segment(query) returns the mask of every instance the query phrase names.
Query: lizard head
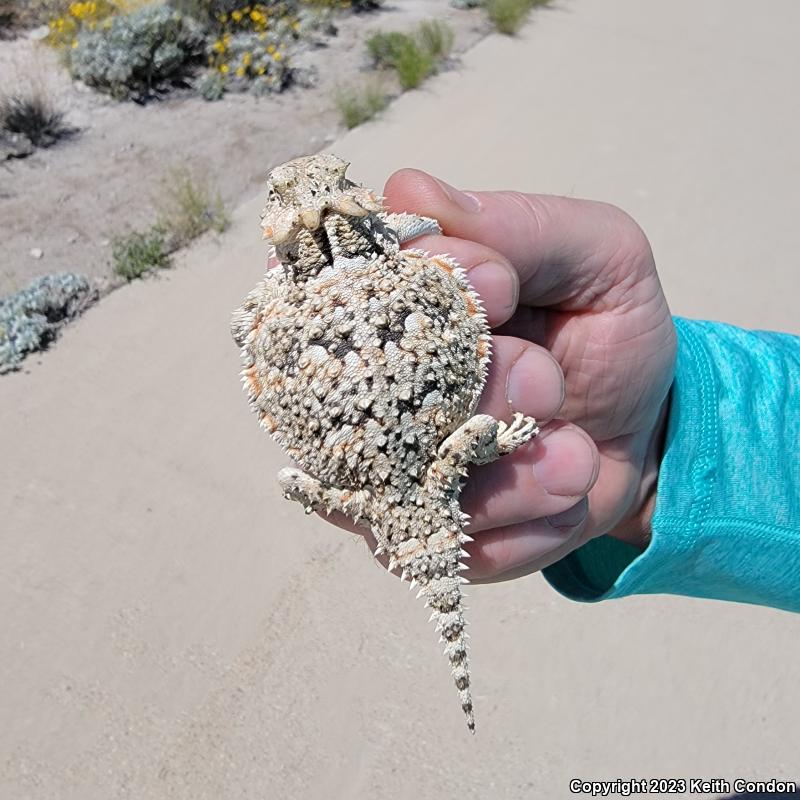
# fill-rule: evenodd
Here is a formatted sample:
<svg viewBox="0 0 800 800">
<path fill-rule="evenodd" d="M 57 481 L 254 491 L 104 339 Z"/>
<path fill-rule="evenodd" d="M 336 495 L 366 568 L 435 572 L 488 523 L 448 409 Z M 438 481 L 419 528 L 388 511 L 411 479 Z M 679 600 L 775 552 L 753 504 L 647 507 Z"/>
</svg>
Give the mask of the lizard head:
<svg viewBox="0 0 800 800">
<path fill-rule="evenodd" d="M 320 225 L 325 212 L 332 211 L 343 215 L 361 217 L 384 210 L 380 199 L 371 191 L 355 184 L 344 176 L 350 163 L 332 154 L 321 154 L 296 159 L 273 169 L 268 176 L 268 199 L 261 216 L 264 238 L 277 245 L 289 242 L 301 229 L 316 230 Z"/>
</svg>

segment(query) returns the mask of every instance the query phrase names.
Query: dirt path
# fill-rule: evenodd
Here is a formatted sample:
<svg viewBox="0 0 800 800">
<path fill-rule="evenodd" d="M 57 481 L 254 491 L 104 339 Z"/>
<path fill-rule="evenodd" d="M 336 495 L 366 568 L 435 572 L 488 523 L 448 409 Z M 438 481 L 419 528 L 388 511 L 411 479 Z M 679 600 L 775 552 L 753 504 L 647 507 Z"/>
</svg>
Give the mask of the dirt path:
<svg viewBox="0 0 800 800">
<path fill-rule="evenodd" d="M 626 778 L 797 778 L 797 667 L 800 651 L 797 615 L 752 606 L 654 595 L 585 606 L 562 599 L 536 575 L 501 585 L 473 587 L 469 597 L 477 735 L 469 737 L 427 615 L 412 593 L 373 564 L 363 546 L 281 498 L 274 475 L 283 458 L 248 411 L 238 380 L 238 355 L 228 335 L 229 314 L 261 275 L 265 248 L 255 219 L 263 200 L 256 196 L 234 212 L 232 226 L 218 241 L 208 237 L 177 257 L 176 268 L 112 294 L 68 329 L 53 349 L 0 384 L 0 797 L 29 800 L 560 800 L 571 797 L 569 781 Z M 398 166 L 420 165 L 458 186 L 546 191 L 608 200 L 630 211 L 649 234 L 673 312 L 797 332 L 800 108 L 790 103 L 800 65 L 795 39 L 800 10 L 795 0 L 774 0 L 770 13 L 748 0 L 680 0 L 656 5 L 635 0 L 562 0 L 514 43 L 491 35 L 465 54 L 462 67 L 399 99 L 381 119 L 340 138 L 331 148 L 353 161 L 352 176 L 376 187 Z"/>
<path fill-rule="evenodd" d="M 324 38 L 326 46 L 303 52 L 296 60 L 297 65 L 316 68 L 319 83 L 311 89 L 296 88 L 268 97 L 229 94 L 217 103 L 181 94 L 146 106 L 117 102 L 73 83 L 48 47 L 30 40 L 0 41 L 0 94 L 28 86 L 43 87 L 59 108 L 67 109 L 67 122 L 82 129 L 77 137 L 48 150 L 40 150 L 28 158 L 0 163 L 0 216 L 4 223 L 0 248 L 0 296 L 13 292 L 40 274 L 67 270 L 97 277 L 110 275 L 110 239 L 132 227 L 146 227 L 154 221 L 162 183 L 171 168 L 184 164 L 216 185 L 230 208 L 255 191 L 271 166 L 297 155 L 318 150 L 343 132 L 333 98 L 337 85 L 360 81 L 370 69 L 362 41 L 374 30 L 407 30 L 423 19 L 437 18 L 449 22 L 456 34 L 456 51 L 463 52 L 489 31 L 483 12 L 451 9 L 448 0 L 396 0 L 375 13 L 343 16 L 337 21 L 338 35 Z M 43 250 L 43 258 L 32 258 L 31 249 Z"/>
</svg>

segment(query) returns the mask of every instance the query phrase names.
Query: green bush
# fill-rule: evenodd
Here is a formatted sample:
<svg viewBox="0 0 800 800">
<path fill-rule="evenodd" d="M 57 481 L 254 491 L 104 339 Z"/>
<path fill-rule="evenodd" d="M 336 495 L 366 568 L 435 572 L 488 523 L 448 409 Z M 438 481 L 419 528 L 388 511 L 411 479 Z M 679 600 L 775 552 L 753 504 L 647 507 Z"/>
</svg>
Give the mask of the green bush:
<svg viewBox="0 0 800 800">
<path fill-rule="evenodd" d="M 525 22 L 532 8 L 548 4 L 551 0 L 487 0 L 486 5 L 489 18 L 499 32 L 509 35 L 515 35 Z"/>
<path fill-rule="evenodd" d="M 164 233 L 159 226 L 155 226 L 146 231 L 134 231 L 125 235 L 116 236 L 112 242 L 112 260 L 115 273 L 129 281 L 141 277 L 145 273 L 169 266 L 169 260 Z"/>
<path fill-rule="evenodd" d="M 366 42 L 367 49 L 376 66 L 390 68 L 394 68 L 400 52 L 410 38 L 407 34 L 399 32 L 377 32 L 368 38 Z"/>
<path fill-rule="evenodd" d="M 452 49 L 454 37 L 452 29 L 445 23 L 438 21 L 427 21 L 420 24 L 412 34 L 397 32 L 377 32 L 367 39 L 367 49 L 376 66 L 395 69 L 403 90 L 415 88 L 419 85 L 436 70 L 441 61 L 447 58 Z"/>
<path fill-rule="evenodd" d="M 335 99 L 342 121 L 349 130 L 369 120 L 385 108 L 388 103 L 388 97 L 384 89 L 378 83 L 369 83 L 361 87 L 341 87 L 336 91 Z"/>
<path fill-rule="evenodd" d="M 435 61 L 434 57 L 417 42 L 409 37 L 408 41 L 401 47 L 396 60 L 395 67 L 401 86 L 405 90 L 416 88 L 434 71 Z"/>
<path fill-rule="evenodd" d="M 143 7 L 127 15 L 115 16 L 95 30 L 80 32 L 75 47 L 67 51 L 70 69 L 74 78 L 118 98 L 129 98 L 141 101 L 170 86 L 184 84 L 195 66 L 203 60 L 205 37 L 198 23 L 168 6 L 155 5 Z"/>
</svg>

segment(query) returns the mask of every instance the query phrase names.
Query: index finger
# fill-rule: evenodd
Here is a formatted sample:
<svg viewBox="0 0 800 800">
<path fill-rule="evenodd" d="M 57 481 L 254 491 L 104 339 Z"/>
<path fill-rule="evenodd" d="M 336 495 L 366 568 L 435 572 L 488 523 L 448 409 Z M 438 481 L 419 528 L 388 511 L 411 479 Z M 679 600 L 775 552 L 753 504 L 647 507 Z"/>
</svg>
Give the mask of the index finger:
<svg viewBox="0 0 800 800">
<path fill-rule="evenodd" d="M 595 305 L 605 292 L 614 288 L 623 267 L 634 276 L 655 273 L 649 243 L 638 225 L 623 211 L 605 203 L 555 196 L 507 191 L 485 192 L 462 192 L 420 170 L 403 169 L 390 176 L 385 188 L 386 203 L 391 211 L 407 211 L 437 219 L 447 235 L 481 243 L 494 249 L 507 258 L 518 271 L 521 285 L 520 302 L 544 306 L 555 305 L 565 309 L 580 309 Z"/>
</svg>

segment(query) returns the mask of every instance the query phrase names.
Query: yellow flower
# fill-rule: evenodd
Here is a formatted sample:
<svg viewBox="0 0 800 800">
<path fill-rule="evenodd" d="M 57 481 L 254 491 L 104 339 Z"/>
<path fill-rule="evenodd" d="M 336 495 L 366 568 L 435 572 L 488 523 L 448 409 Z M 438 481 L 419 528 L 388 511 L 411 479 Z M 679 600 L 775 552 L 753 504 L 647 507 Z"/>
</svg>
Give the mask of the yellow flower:
<svg viewBox="0 0 800 800">
<path fill-rule="evenodd" d="M 231 16 L 236 23 L 240 22 L 242 18 L 242 13 L 238 10 L 234 10 L 231 15 Z"/>
<path fill-rule="evenodd" d="M 71 44 L 71 48 L 75 50 L 78 46 L 78 41 L 75 39 L 74 39 Z"/>
<path fill-rule="evenodd" d="M 223 63 L 219 67 L 219 71 L 223 74 L 227 74 L 229 70 L 229 66 L 228 65 Z"/>
<path fill-rule="evenodd" d="M 268 54 L 272 55 L 276 52 L 276 48 L 273 44 L 269 44 L 266 49 Z"/>
<path fill-rule="evenodd" d="M 223 13 L 218 16 L 218 20 L 222 23 L 226 23 L 228 21 L 228 17 L 227 13 Z"/>
<path fill-rule="evenodd" d="M 244 66 L 246 67 L 250 65 L 252 61 L 252 56 L 250 52 L 246 52 L 243 54 L 242 61 Z"/>
<path fill-rule="evenodd" d="M 262 75 L 265 74 L 266 70 L 266 68 L 262 66 L 258 68 L 257 73 L 258 75 Z"/>
<path fill-rule="evenodd" d="M 225 43 L 221 40 L 216 40 L 212 46 L 212 49 L 216 52 L 221 54 L 225 52 L 226 48 Z"/>
<path fill-rule="evenodd" d="M 273 54 L 273 59 L 276 61 L 281 61 L 282 59 L 282 54 L 279 52 L 275 52 L 274 56 Z"/>
<path fill-rule="evenodd" d="M 245 68 L 241 66 L 236 69 L 236 73 L 235 73 L 237 77 L 241 78 L 245 76 Z"/>
</svg>

